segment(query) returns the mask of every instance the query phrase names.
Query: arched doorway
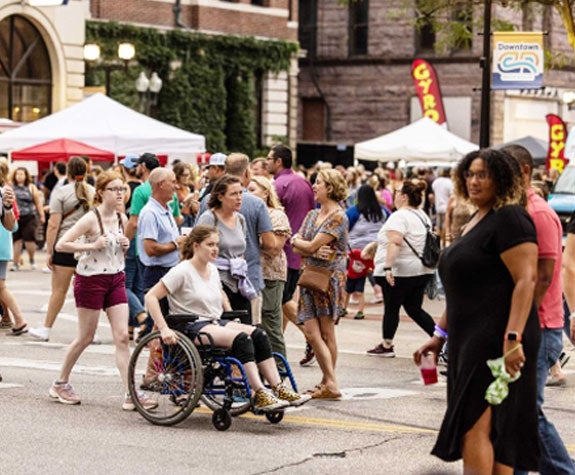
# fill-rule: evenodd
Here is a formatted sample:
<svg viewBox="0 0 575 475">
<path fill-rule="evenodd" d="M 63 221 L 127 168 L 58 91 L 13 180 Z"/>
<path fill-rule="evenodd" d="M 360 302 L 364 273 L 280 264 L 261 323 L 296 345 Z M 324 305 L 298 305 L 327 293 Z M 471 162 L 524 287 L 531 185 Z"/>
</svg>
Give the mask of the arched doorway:
<svg viewBox="0 0 575 475">
<path fill-rule="evenodd" d="M 30 122 L 51 114 L 52 92 L 52 70 L 47 47 L 39 31 L 32 22 L 20 15 L 11 15 L 0 22 L 0 117 L 6 117 L 15 121 Z"/>
</svg>

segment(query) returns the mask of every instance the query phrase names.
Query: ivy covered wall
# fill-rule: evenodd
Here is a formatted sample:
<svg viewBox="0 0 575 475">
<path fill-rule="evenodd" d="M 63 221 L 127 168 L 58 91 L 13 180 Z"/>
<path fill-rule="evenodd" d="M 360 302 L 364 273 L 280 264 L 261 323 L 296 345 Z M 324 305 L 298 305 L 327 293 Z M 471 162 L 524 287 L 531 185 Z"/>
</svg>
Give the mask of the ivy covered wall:
<svg viewBox="0 0 575 475">
<path fill-rule="evenodd" d="M 163 79 L 163 86 L 158 98 L 157 106 L 153 110 L 155 118 L 180 128 L 205 135 L 207 151 L 241 151 L 252 157 L 258 144 L 256 133 L 256 101 L 254 79 L 266 72 L 289 71 L 291 57 L 297 52 L 297 44 L 283 41 L 266 41 L 247 37 L 215 36 L 180 30 L 163 31 L 109 22 L 86 22 L 86 43 L 96 43 L 100 45 L 102 58 L 107 61 L 116 59 L 118 42 L 129 41 L 135 45 L 137 63 L 129 66 L 127 71 L 111 71 L 111 98 L 139 111 L 140 100 L 134 84 L 141 70 L 149 76 L 153 70 Z M 96 67 L 88 67 L 86 74 L 86 86 L 97 86 L 106 84 L 103 69 Z"/>
</svg>

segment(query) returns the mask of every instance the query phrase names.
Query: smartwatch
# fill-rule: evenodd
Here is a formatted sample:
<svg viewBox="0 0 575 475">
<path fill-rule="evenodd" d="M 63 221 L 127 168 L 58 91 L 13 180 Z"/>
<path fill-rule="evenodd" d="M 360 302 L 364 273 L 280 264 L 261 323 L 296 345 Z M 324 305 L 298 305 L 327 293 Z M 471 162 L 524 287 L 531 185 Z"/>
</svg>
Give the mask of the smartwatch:
<svg viewBox="0 0 575 475">
<path fill-rule="evenodd" d="M 505 339 L 506 341 L 521 342 L 521 336 L 518 332 L 512 331 L 506 333 Z"/>
</svg>

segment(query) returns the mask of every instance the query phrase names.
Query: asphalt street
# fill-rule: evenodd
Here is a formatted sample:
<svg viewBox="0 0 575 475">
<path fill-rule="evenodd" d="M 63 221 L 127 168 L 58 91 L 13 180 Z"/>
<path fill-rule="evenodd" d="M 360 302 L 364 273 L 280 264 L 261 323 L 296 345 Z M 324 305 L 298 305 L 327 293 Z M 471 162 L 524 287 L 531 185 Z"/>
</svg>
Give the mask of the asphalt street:
<svg viewBox="0 0 575 475">
<path fill-rule="evenodd" d="M 30 336 L 12 337 L 7 329 L 0 332 L 0 371 L 4 379 L 0 386 L 0 470 L 2 474 L 131 473 L 279 474 L 320 473 L 453 474 L 461 472 L 461 463 L 447 464 L 429 455 L 445 409 L 446 382 L 441 376 L 438 385 L 423 386 L 418 369 L 411 361 L 411 354 L 426 338 L 423 332 L 406 317 L 402 317 L 396 341 L 396 358 L 388 359 L 366 356 L 365 351 L 380 342 L 382 304 L 369 304 L 365 320 L 343 319 L 337 328 L 339 351 L 337 373 L 344 398 L 340 401 L 312 401 L 299 409 L 289 409 L 281 423 L 272 426 L 265 418 L 248 414 L 235 419 L 227 432 L 217 432 L 211 424 L 211 413 L 206 407 L 198 407 L 186 421 L 175 427 L 153 426 L 136 413 L 121 410 L 123 392 L 114 361 L 114 349 L 107 320 L 102 316 L 98 330 L 102 344 L 90 346 L 78 362 L 71 381 L 83 400 L 80 406 L 65 406 L 48 398 L 48 387 L 57 376 L 67 345 L 75 336 L 77 318 L 71 291 L 58 318 L 50 342 L 34 342 Z M 30 270 L 26 264 L 21 272 L 9 272 L 7 284 L 17 299 L 29 324 L 34 327 L 42 322 L 50 292 L 50 274 Z M 546 393 L 546 414 L 556 425 L 571 453 L 575 455 L 575 396 L 575 358 L 566 367 L 568 388 L 549 388 Z M 297 329 L 291 325 L 287 330 L 288 358 L 301 390 L 312 387 L 321 379 L 319 366 L 300 367 L 298 361 L 303 355 L 304 341 Z M 425 302 L 426 309 L 434 316 L 440 316 L 444 301 Z"/>
</svg>

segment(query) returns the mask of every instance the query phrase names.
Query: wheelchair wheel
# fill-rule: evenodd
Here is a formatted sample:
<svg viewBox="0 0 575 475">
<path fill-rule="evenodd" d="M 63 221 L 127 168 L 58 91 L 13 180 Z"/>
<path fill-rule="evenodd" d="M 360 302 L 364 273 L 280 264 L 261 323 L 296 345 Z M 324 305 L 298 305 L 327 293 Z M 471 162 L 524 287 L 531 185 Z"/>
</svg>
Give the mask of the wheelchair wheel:
<svg viewBox="0 0 575 475">
<path fill-rule="evenodd" d="M 273 424 L 275 424 L 280 423 L 284 416 L 284 412 L 282 411 L 276 411 L 278 412 L 273 412 L 265 413 L 265 416 L 268 421 Z"/>
<path fill-rule="evenodd" d="M 193 412 L 202 394 L 203 382 L 203 374 L 201 360 L 196 348 L 185 335 L 177 332 L 179 339 L 176 345 L 166 345 L 162 343 L 159 332 L 153 332 L 142 339 L 131 356 L 128 374 L 129 391 L 137 411 L 147 420 L 153 424 L 169 426 L 183 421 Z M 137 396 L 143 393 L 147 398 L 147 403 L 141 404 Z M 151 408 L 150 400 L 158 404 L 155 408 Z"/>
<path fill-rule="evenodd" d="M 225 431 L 230 427 L 232 422 L 232 418 L 230 414 L 227 410 L 223 409 L 217 409 L 212 415 L 212 423 L 215 428 L 220 431 Z"/>
<path fill-rule="evenodd" d="M 232 386 L 232 403 L 227 402 L 227 410 L 231 416 L 237 416 L 245 413 L 249 411 L 251 407 L 251 401 L 245 386 L 242 380 L 241 371 L 239 367 L 236 363 L 228 361 L 224 363 L 217 361 L 213 361 L 210 365 L 205 368 L 205 387 L 201 399 L 204 404 L 214 412 L 224 408 L 226 401 L 226 396 L 228 389 L 226 385 L 226 378 Z"/>
</svg>

